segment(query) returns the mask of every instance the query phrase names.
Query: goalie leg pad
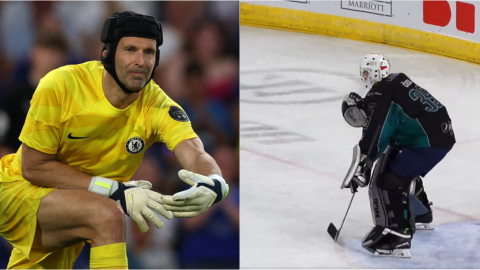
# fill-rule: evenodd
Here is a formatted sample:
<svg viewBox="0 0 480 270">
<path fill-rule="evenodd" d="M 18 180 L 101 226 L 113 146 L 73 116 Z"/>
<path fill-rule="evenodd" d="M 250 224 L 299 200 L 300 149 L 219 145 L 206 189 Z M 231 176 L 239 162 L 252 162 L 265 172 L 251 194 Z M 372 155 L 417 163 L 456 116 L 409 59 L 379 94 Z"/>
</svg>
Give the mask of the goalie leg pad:
<svg viewBox="0 0 480 270">
<path fill-rule="evenodd" d="M 423 187 L 419 190 L 417 186 L 421 185 L 421 181 L 420 177 L 417 177 L 412 180 L 410 187 L 410 190 L 409 197 L 411 208 L 414 215 L 417 216 L 426 214 L 431 211 L 431 209 L 428 201 L 426 198 L 426 194 L 423 189 Z M 419 191 L 420 192 L 416 192 L 418 189 Z"/>
<path fill-rule="evenodd" d="M 410 182 L 408 178 L 404 178 L 387 171 L 372 180 L 372 185 L 369 191 L 369 195 L 371 203 L 372 216 L 375 226 L 364 238 L 361 246 L 378 256 L 410 257 L 409 250 L 412 236 L 415 231 L 414 219 L 411 213 L 409 201 L 408 197 L 409 193 Z"/>
<path fill-rule="evenodd" d="M 388 166 L 390 162 L 398 153 L 398 149 L 392 147 L 388 147 L 376 164 L 372 177 L 369 190 L 369 194 L 372 217 L 374 224 L 384 227 L 404 227 L 406 218 L 410 219 L 410 211 L 408 199 L 408 196 L 410 184 L 410 179 L 398 176 L 388 171 Z"/>
<path fill-rule="evenodd" d="M 408 194 L 409 179 L 397 176 L 389 172 L 387 172 L 373 179 L 372 184 L 369 190 L 369 195 L 373 221 L 375 225 L 383 226 L 388 228 L 392 227 L 407 228 L 411 227 L 412 222 L 410 206 Z"/>
<path fill-rule="evenodd" d="M 412 211 L 415 221 L 415 226 L 417 230 L 434 230 L 433 226 L 431 225 L 433 218 L 431 206 L 431 202 L 429 202 L 428 198 L 423 186 L 422 178 L 419 176 L 413 179 L 410 189 L 410 193 L 409 198 Z"/>
</svg>

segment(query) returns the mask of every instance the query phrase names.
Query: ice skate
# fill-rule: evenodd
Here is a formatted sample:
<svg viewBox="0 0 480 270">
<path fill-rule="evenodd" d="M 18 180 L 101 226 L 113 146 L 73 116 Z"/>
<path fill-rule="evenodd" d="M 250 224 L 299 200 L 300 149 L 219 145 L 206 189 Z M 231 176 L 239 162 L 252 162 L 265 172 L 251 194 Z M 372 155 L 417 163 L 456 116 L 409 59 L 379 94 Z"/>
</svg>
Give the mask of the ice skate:
<svg viewBox="0 0 480 270">
<path fill-rule="evenodd" d="M 383 233 L 384 235 L 380 241 L 370 247 L 374 252 L 374 256 L 385 257 L 411 258 L 410 250 L 411 244 L 411 232 L 409 231 L 397 232 L 391 229 L 385 228 Z"/>
<path fill-rule="evenodd" d="M 391 229 L 376 225 L 365 237 L 362 242 L 362 247 L 363 247 L 374 254 L 374 256 L 385 257 L 411 258 L 410 252 L 412 235 L 410 230 L 405 230 Z"/>
</svg>

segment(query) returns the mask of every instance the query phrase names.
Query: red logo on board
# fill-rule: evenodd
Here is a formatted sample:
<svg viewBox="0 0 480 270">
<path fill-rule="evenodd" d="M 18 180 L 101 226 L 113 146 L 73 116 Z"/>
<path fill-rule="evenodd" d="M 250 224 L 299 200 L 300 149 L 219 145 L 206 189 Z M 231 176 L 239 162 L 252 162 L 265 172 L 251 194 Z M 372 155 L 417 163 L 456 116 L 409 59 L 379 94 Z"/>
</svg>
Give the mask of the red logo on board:
<svg viewBox="0 0 480 270">
<path fill-rule="evenodd" d="M 437 26 L 444 27 L 450 24 L 452 13 L 449 1 L 442 0 L 444 1 L 423 1 L 423 17 L 424 23 Z M 456 1 L 456 28 L 460 31 L 471 33 L 475 33 L 475 5 L 463 2 Z"/>
</svg>

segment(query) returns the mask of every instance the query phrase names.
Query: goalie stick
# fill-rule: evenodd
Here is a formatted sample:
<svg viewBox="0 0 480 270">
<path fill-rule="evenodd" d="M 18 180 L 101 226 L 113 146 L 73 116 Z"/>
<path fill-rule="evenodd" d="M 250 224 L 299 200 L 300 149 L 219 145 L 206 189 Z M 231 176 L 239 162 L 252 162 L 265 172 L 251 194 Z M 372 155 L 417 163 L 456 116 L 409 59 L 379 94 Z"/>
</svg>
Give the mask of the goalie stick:
<svg viewBox="0 0 480 270">
<path fill-rule="evenodd" d="M 327 229 L 328 234 L 330 235 L 335 242 L 337 242 L 338 237 L 342 228 L 350 208 L 353 201 L 355 195 L 357 191 L 357 187 L 352 183 L 351 183 L 350 187 L 352 194 L 352 196 L 346 212 L 340 227 L 337 231 L 337 229 L 333 223 L 330 223 Z M 379 124 L 375 133 L 374 139 L 371 144 L 368 152 L 366 160 L 370 159 L 370 160 L 374 161 L 372 156 L 373 152 L 373 148 L 379 136 L 380 131 L 381 129 Z M 373 166 L 373 161 L 372 164 Z"/>
</svg>

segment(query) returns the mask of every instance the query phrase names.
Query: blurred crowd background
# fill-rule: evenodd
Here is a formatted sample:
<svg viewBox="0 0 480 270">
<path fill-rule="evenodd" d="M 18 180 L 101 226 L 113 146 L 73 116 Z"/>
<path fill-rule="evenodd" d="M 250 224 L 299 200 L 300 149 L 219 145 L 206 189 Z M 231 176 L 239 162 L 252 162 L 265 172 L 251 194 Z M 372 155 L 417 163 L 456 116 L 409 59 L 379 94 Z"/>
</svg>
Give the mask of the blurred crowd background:
<svg viewBox="0 0 480 270">
<path fill-rule="evenodd" d="M 130 268 L 239 268 L 239 99 L 239 3 L 234 1 L 108 2 L 71 2 L 44 1 L 40 2 L 0 2 L 0 156 L 16 152 L 20 144 L 18 138 L 24 123 L 31 98 L 40 79 L 50 71 L 64 65 L 99 60 L 102 47 L 100 36 L 104 21 L 115 12 L 127 10 L 153 16 L 163 24 L 164 43 L 160 48 L 160 62 L 153 79 L 170 97 L 182 106 L 191 120 L 194 129 L 205 144 L 206 151 L 212 155 L 221 168 L 224 177 L 230 186 L 230 192 L 226 199 L 197 218 L 164 220 L 165 226 L 159 230 L 150 223 L 150 231 L 142 235 L 134 221 L 127 217 L 127 248 Z M 173 154 L 161 143 L 147 150 L 142 164 L 132 179 L 144 179 L 152 182 L 154 190 L 164 194 L 171 194 L 189 188 L 176 176 L 180 167 Z M 12 247 L 0 236 L 0 268 L 6 268 Z M 73 268 L 89 268 L 89 247 L 88 242 Z"/>
</svg>

